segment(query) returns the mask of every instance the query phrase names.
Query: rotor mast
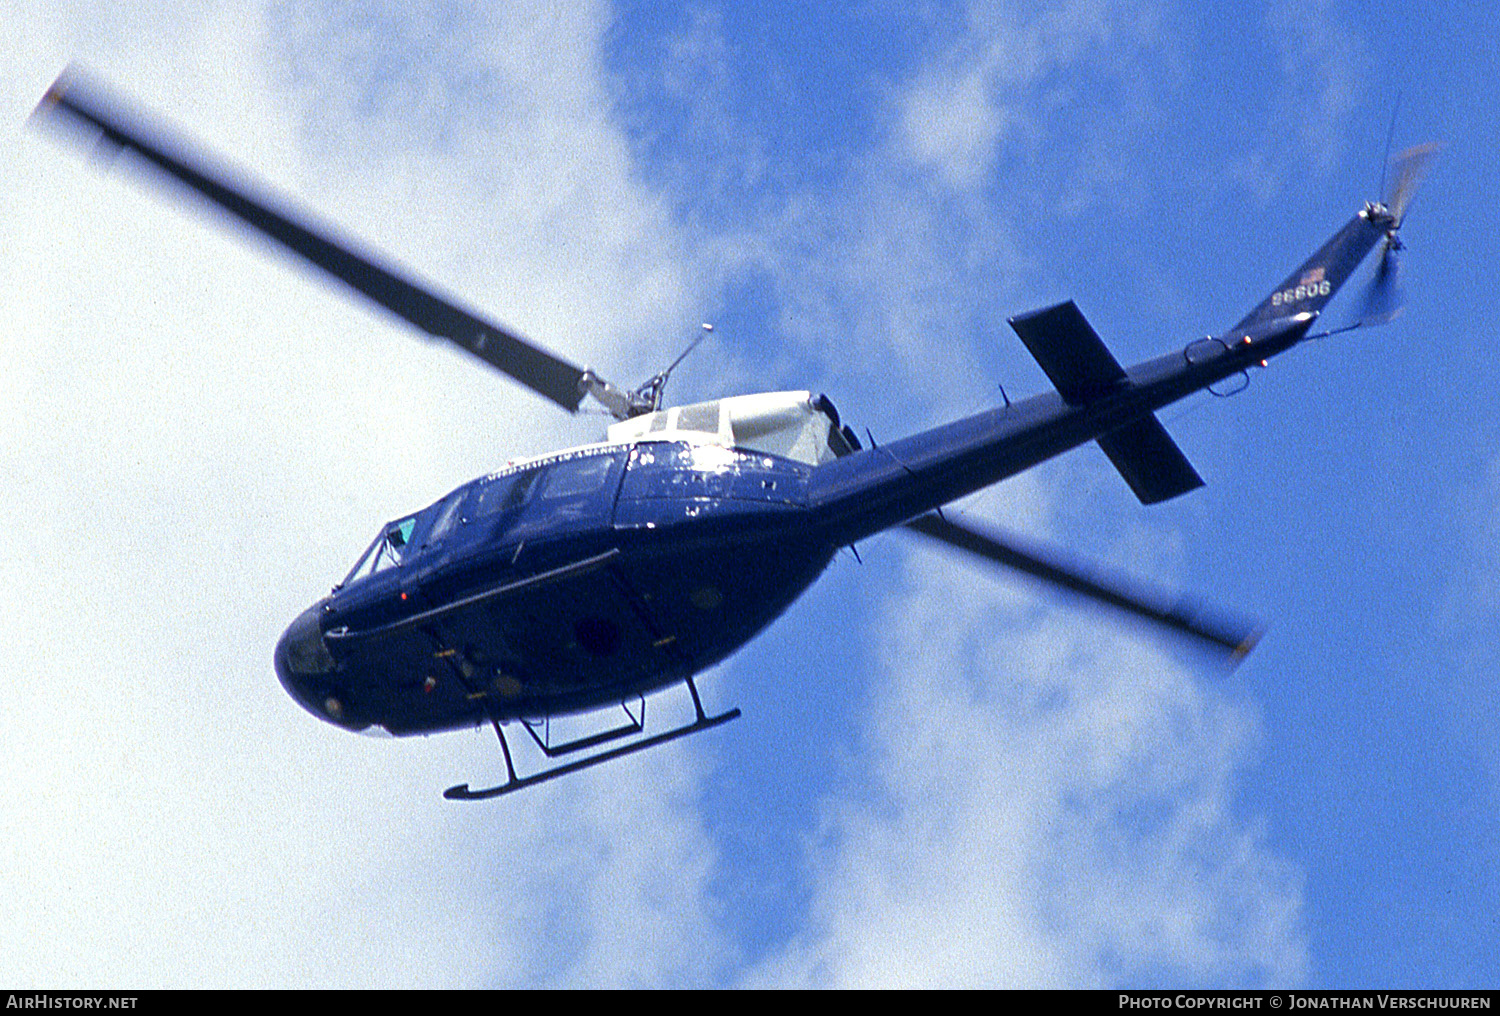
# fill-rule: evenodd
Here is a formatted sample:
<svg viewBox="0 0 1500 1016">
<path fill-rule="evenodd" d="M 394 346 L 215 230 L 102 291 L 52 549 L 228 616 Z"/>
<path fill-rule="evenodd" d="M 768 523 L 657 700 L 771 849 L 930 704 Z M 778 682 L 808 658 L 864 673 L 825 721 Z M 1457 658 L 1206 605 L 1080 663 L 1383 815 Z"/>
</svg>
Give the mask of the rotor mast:
<svg viewBox="0 0 1500 1016">
<path fill-rule="evenodd" d="M 633 392 L 626 392 L 602 378 L 591 369 L 585 369 L 580 384 L 581 389 L 603 405 L 617 420 L 621 421 L 658 411 L 661 407 L 665 386 L 672 372 L 701 342 L 713 333 L 713 325 L 706 322 L 701 325 L 700 332 L 682 353 L 664 370 L 649 379 Z"/>
</svg>

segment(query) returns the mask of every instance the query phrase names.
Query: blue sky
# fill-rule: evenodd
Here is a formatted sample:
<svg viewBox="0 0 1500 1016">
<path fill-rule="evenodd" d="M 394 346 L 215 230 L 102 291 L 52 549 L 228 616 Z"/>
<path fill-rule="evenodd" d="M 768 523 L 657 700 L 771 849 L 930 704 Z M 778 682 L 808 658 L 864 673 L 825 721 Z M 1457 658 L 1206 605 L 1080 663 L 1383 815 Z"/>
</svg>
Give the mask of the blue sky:
<svg viewBox="0 0 1500 1016">
<path fill-rule="evenodd" d="M 1493 264 L 1497 16 L 1472 5 L 1176 4 L 544 5 L 158 4 L 146 13 L 55 2 L 0 4 L 0 321 L 0 460 L 9 483 L 12 538 L 0 547 L 8 680 L 0 691 L 0 981 L 36 985 L 928 985 L 1485 986 L 1498 977 L 1500 746 L 1492 636 L 1500 606 L 1500 424 Z M 484 806 L 443 802 L 442 787 L 496 774 L 501 760 L 483 731 L 391 742 L 354 737 L 311 719 L 275 683 L 270 653 L 283 626 L 344 573 L 378 525 L 518 456 L 594 439 L 603 420 L 572 419 L 308 278 L 266 247 L 23 126 L 45 86 L 74 60 L 237 164 L 565 356 L 627 381 L 660 370 L 708 319 L 717 332 L 672 378 L 675 399 L 806 386 L 828 392 L 855 428 L 892 437 L 1047 385 L 1004 319 L 1071 296 L 1124 363 L 1229 326 L 1375 192 L 1391 109 L 1401 95 L 1395 143 L 1447 142 L 1408 219 L 1407 310 L 1392 326 L 1316 342 L 1276 362 L 1235 399 L 1194 398 L 1161 415 L 1208 487 L 1166 505 L 1142 509 L 1096 448 L 1081 449 L 972 499 L 958 510 L 1264 622 L 1269 634 L 1236 672 L 1116 619 L 891 535 L 842 556 L 780 623 L 699 683 L 711 701 L 746 713 L 723 730 Z"/>
</svg>

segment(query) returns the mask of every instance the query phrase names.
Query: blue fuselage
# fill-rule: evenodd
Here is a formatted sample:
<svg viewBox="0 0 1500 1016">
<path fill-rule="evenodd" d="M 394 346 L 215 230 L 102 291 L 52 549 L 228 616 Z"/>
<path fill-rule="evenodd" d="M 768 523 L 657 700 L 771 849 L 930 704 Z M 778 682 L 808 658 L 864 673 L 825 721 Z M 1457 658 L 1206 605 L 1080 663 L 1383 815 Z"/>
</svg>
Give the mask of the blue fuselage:
<svg viewBox="0 0 1500 1016">
<path fill-rule="evenodd" d="M 315 714 L 354 729 L 377 723 L 398 734 L 438 730 L 498 718 L 547 716 L 621 702 L 688 676 L 724 658 L 781 613 L 823 570 L 836 548 L 808 525 L 808 484 L 813 468 L 780 458 L 710 445 L 653 442 L 583 449 L 470 483 L 419 514 L 402 563 L 347 583 L 293 624 L 277 653 L 278 670 L 289 691 Z M 323 674 L 291 662 L 298 637 L 327 644 Z M 456 501 L 459 505 L 445 532 L 432 539 L 434 525 Z"/>
<path fill-rule="evenodd" d="M 1102 435 L 1290 347 L 1304 335 L 1311 320 L 1286 321 L 1204 344 L 1133 367 L 1113 390 L 1078 406 L 1051 392 L 815 466 L 709 443 L 650 442 L 586 447 L 472 482 L 402 523 L 400 560 L 349 580 L 291 624 L 276 652 L 277 671 L 289 692 L 315 715 L 354 730 L 377 724 L 398 735 L 434 731 L 500 719 L 541 717 L 611 705 L 677 682 L 725 658 L 776 618 L 817 578 L 840 547 L 901 523 Z"/>
</svg>

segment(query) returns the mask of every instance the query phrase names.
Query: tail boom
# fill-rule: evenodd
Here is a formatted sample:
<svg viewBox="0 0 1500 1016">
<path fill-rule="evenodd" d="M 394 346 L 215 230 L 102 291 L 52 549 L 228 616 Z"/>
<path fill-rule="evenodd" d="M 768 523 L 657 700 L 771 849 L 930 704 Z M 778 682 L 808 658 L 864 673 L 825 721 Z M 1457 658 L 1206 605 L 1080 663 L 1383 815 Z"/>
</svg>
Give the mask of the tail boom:
<svg viewBox="0 0 1500 1016">
<path fill-rule="evenodd" d="M 940 426 L 881 446 L 848 454 L 814 469 L 807 492 L 817 523 L 834 545 L 851 543 L 919 516 L 1090 441 L 1098 441 L 1143 503 L 1154 503 L 1195 488 L 1203 482 L 1152 415 L 1165 406 L 1266 361 L 1300 343 L 1326 305 L 1380 240 L 1393 237 L 1398 220 L 1386 205 L 1370 203 L 1358 213 L 1231 330 L 1123 369 L 1070 301 L 1011 321 L 1058 389 Z"/>
</svg>

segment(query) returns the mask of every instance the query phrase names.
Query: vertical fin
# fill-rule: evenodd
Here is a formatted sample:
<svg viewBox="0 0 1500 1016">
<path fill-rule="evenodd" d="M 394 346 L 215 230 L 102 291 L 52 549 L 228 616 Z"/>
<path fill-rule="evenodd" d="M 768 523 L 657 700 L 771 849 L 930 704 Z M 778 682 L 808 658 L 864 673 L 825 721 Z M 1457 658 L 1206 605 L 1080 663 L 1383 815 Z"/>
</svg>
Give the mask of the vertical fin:
<svg viewBox="0 0 1500 1016">
<path fill-rule="evenodd" d="M 1365 207 L 1234 327 L 1231 331 L 1239 331 L 1305 313 L 1319 314 L 1374 246 L 1395 227 L 1394 218 L 1384 206 L 1371 204 Z"/>
</svg>

